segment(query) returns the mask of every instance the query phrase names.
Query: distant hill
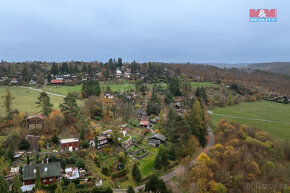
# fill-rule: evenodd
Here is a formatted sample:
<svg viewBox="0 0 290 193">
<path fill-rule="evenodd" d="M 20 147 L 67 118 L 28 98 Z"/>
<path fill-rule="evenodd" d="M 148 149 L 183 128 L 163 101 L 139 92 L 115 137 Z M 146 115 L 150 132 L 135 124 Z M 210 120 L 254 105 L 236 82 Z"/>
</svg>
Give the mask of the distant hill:
<svg viewBox="0 0 290 193">
<path fill-rule="evenodd" d="M 259 63 L 251 64 L 247 67 L 249 68 L 252 69 L 258 69 L 270 72 L 281 74 L 290 75 L 290 62 L 274 62 L 272 63 Z"/>
</svg>

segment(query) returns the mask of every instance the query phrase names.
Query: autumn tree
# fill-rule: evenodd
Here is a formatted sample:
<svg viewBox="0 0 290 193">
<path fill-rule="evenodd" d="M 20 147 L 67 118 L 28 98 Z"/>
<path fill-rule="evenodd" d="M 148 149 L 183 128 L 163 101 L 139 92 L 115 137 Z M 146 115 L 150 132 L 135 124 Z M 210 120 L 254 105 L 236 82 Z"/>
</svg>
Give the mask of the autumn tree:
<svg viewBox="0 0 290 193">
<path fill-rule="evenodd" d="M 66 121 L 67 122 L 71 124 L 76 117 L 78 116 L 80 108 L 79 107 L 77 103 L 74 95 L 73 95 L 70 91 L 67 96 L 64 99 L 64 103 L 59 105 L 62 113 L 63 113 L 64 116 Z"/>
<path fill-rule="evenodd" d="M 230 105 L 229 106 L 233 105 L 234 101 L 232 94 L 230 93 L 227 98 L 226 105 Z"/>
<path fill-rule="evenodd" d="M 50 114 L 48 118 L 49 128 L 50 130 L 53 129 L 57 131 L 63 126 L 64 122 L 64 117 L 61 111 L 57 109 L 54 109 Z"/>
</svg>

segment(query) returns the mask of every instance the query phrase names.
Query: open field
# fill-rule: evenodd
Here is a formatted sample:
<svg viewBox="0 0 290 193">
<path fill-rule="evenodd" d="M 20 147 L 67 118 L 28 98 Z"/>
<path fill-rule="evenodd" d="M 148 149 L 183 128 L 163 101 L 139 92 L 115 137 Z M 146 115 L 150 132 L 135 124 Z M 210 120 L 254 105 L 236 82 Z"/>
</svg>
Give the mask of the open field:
<svg viewBox="0 0 290 193">
<path fill-rule="evenodd" d="M 29 114 L 27 115 L 36 114 L 39 110 L 39 109 L 35 103 L 36 103 L 37 99 L 40 94 L 40 92 L 31 90 L 26 88 L 14 87 L 9 87 L 9 89 L 14 99 L 12 102 L 12 107 L 13 109 L 17 109 L 22 112 Z M 62 97 L 50 95 L 49 94 L 51 102 L 54 106 L 54 108 L 58 108 L 59 104 L 63 102 L 63 97 Z M 1 116 L 4 112 L 4 108 L 2 107 L 4 100 L 5 99 L 1 97 L 6 94 L 6 88 L 8 87 L 0 87 L 0 114 Z"/>
<path fill-rule="evenodd" d="M 271 135 L 278 138 L 285 140 L 290 138 L 290 123 L 281 123 L 284 122 L 290 122 L 290 105 L 288 105 L 266 101 L 258 101 L 256 102 L 250 102 L 232 106 L 217 108 L 210 110 L 215 114 L 211 115 L 212 121 L 212 125 L 214 128 L 220 119 L 224 118 L 228 120 L 235 121 L 248 126 L 262 129 L 266 131 Z M 222 116 L 222 115 L 237 116 L 233 117 Z M 262 119 L 260 120 L 248 120 L 250 119 Z M 277 122 L 270 122 L 272 121 L 279 121 Z"/>
<path fill-rule="evenodd" d="M 42 89 L 47 92 L 51 92 L 56 94 L 67 95 L 68 92 L 80 92 L 82 87 L 81 85 L 77 85 L 75 86 L 46 86 L 46 87 Z M 133 83 L 128 82 L 124 83 L 116 83 L 104 82 L 100 82 L 100 86 L 102 90 L 105 90 L 107 86 L 109 86 L 113 92 L 124 91 L 132 89 L 135 89 L 135 84 Z M 190 86 L 191 84 L 192 88 L 203 87 L 214 87 L 218 85 L 206 82 L 190 82 Z M 166 88 L 166 83 L 161 83 L 162 88 Z M 152 89 L 154 85 L 155 84 L 150 84 L 150 88 Z"/>
</svg>

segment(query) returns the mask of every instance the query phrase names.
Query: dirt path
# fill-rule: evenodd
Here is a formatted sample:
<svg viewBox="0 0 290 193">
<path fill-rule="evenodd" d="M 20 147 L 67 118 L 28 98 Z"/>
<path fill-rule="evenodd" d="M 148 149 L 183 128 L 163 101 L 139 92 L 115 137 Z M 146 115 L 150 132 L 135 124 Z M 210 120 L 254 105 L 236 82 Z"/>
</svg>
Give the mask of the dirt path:
<svg viewBox="0 0 290 193">
<path fill-rule="evenodd" d="M 207 145 L 203 150 L 203 152 L 207 152 L 209 149 L 210 148 L 214 145 L 214 136 L 213 132 L 211 128 L 209 128 L 207 129 L 209 136 L 209 141 Z M 176 171 L 173 171 L 160 177 L 164 182 L 168 182 L 170 180 L 176 175 Z M 145 184 L 139 186 L 134 188 L 135 192 L 137 192 L 141 189 L 145 189 Z M 190 162 L 189 166 L 195 163 L 196 161 L 196 157 Z"/>
<path fill-rule="evenodd" d="M 25 88 L 39 92 L 44 92 L 43 90 L 30 87 L 19 86 L 21 87 L 19 88 Z M 63 98 L 67 96 L 63 95 L 62 95 L 49 92 L 45 92 L 46 93 L 50 95 L 59 96 L 59 97 L 63 97 Z"/>
</svg>

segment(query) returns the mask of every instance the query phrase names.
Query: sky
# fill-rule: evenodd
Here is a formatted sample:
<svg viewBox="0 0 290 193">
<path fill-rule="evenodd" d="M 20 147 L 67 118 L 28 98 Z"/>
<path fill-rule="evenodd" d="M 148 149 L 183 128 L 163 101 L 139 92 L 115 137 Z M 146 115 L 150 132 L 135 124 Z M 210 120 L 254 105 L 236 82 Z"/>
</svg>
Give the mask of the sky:
<svg viewBox="0 0 290 193">
<path fill-rule="evenodd" d="M 180 62 L 203 63 L 246 63 L 259 62 L 290 61 L 290 1 L 285 0 L 163 0 L 26 0 L 0 0 L 0 60 L 13 61 L 78 61 L 106 61 L 110 58 L 122 57 L 123 61 L 152 62 Z M 255 23 L 249 22 L 249 9 L 277 9 L 277 22 L 267 23 Z"/>
</svg>

